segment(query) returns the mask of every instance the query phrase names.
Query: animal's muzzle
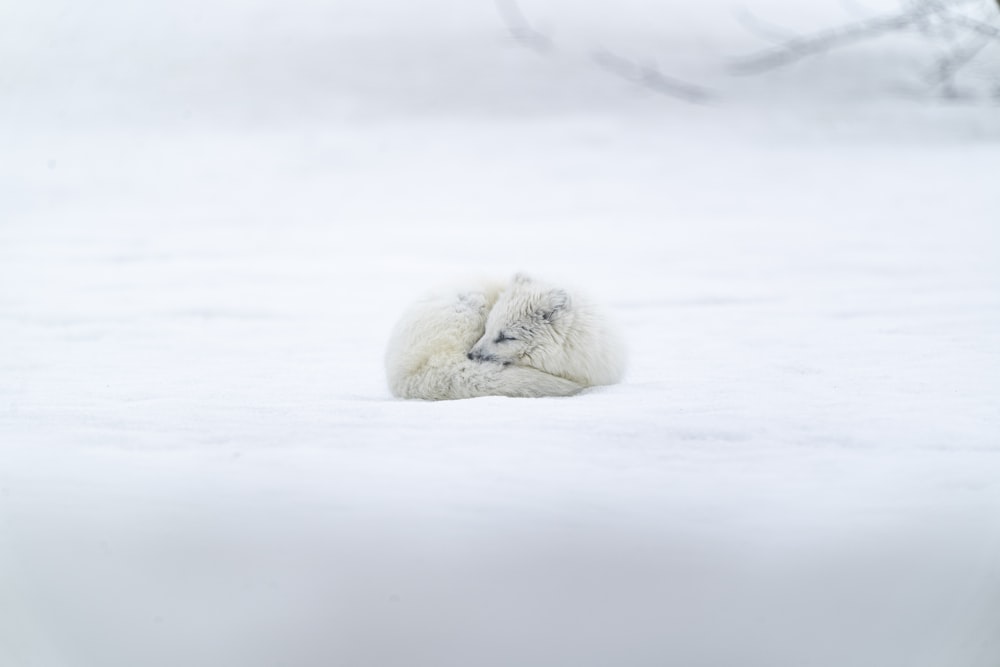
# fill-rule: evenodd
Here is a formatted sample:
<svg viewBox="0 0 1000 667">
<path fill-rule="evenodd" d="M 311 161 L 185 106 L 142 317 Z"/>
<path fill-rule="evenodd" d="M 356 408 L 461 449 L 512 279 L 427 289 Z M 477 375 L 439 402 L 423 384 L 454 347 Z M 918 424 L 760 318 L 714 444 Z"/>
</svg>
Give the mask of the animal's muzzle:
<svg viewBox="0 0 1000 667">
<path fill-rule="evenodd" d="M 480 351 L 473 349 L 467 355 L 467 359 L 474 361 L 483 362 L 494 361 L 495 359 L 492 355 L 486 354 Z"/>
</svg>

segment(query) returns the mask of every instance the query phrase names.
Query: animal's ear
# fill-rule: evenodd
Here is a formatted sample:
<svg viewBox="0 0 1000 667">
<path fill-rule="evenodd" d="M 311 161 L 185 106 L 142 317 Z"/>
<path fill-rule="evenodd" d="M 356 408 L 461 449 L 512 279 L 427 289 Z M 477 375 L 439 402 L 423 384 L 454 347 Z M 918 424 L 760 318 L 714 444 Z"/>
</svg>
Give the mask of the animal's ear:
<svg viewBox="0 0 1000 667">
<path fill-rule="evenodd" d="M 517 272 L 513 278 L 513 284 L 518 285 L 524 285 L 529 284 L 534 281 L 530 276 L 525 273 L 521 272 Z"/>
<path fill-rule="evenodd" d="M 542 314 L 543 320 L 552 321 L 559 318 L 563 314 L 570 304 L 570 296 L 565 290 L 559 289 L 554 289 L 546 293 L 543 303 Z"/>
</svg>

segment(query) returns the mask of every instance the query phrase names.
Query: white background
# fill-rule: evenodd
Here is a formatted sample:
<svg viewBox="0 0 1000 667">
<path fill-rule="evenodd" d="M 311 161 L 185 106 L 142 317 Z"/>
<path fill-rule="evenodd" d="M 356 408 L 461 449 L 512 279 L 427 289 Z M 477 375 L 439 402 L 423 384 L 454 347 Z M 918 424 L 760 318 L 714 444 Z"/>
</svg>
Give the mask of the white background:
<svg viewBox="0 0 1000 667">
<path fill-rule="evenodd" d="M 958 79 L 962 100 L 941 100 L 927 78 L 946 43 L 896 34 L 757 76 L 734 77 L 731 60 L 766 46 L 726 3 L 524 1 L 522 12 L 555 46 L 541 55 L 516 43 L 490 2 L 43 2 L 0 3 L 0 663 L 21 667 L 230 666 L 755 666 L 992 667 L 1000 662 L 1000 117 L 992 95 L 1000 65 L 994 43 Z M 434 284 L 464 275 L 507 276 L 518 269 L 583 287 L 604 302 L 627 333 L 631 360 L 626 382 L 568 399 L 401 402 L 388 396 L 381 359 L 389 329 L 406 304 Z M 898 4 L 758 1 L 743 4 L 761 18 L 803 33 L 899 9 Z M 710 101 L 694 105 L 632 84 L 594 64 L 602 49 L 709 89 Z M 962 10 L 997 25 L 991 3 L 970 2 Z"/>
</svg>

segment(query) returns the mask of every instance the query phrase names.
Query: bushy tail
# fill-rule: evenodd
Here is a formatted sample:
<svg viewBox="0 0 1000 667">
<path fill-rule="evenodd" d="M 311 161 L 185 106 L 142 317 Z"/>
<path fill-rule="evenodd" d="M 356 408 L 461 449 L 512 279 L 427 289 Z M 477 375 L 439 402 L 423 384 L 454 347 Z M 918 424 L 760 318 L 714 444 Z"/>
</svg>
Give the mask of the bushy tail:
<svg viewBox="0 0 1000 667">
<path fill-rule="evenodd" d="M 462 399 L 489 396 L 526 397 L 569 396 L 578 393 L 584 387 L 572 381 L 529 367 L 510 366 L 466 360 L 449 359 L 446 363 L 437 363 L 431 360 L 416 372 L 390 382 L 391 389 L 396 396 L 403 398 L 433 400 Z"/>
</svg>

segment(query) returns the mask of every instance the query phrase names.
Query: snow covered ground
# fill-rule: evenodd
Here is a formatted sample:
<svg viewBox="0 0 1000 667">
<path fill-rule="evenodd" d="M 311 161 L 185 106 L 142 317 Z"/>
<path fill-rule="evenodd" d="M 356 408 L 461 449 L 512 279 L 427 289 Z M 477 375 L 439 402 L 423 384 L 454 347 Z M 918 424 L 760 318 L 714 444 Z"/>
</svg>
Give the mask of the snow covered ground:
<svg viewBox="0 0 1000 667">
<path fill-rule="evenodd" d="M 491 2 L 103 3 L 95 7 L 47 1 L 0 8 L 0 498 L 0 664 L 21 667 L 493 666 L 994 667 L 1000 663 L 1000 231 L 1000 119 L 995 105 L 920 102 L 921 40 L 890 39 L 764 76 L 732 79 L 724 62 L 759 45 L 724 9 L 678 2 L 526 2 L 521 7 L 558 45 L 546 56 L 512 44 Z M 580 285 L 606 302 L 627 332 L 632 359 L 627 382 L 568 399 L 401 402 L 388 396 L 381 358 L 388 330 L 407 303 L 434 284 L 468 274 L 508 275 L 518 269 Z M 597 48 L 658 60 L 663 70 L 713 89 L 713 102 L 696 106 L 638 89 L 595 66 L 586 53 Z M 840 4 L 765 1 L 753 7 L 809 30 L 843 18 Z M 987 49 L 977 68 L 999 63 Z"/>
</svg>

